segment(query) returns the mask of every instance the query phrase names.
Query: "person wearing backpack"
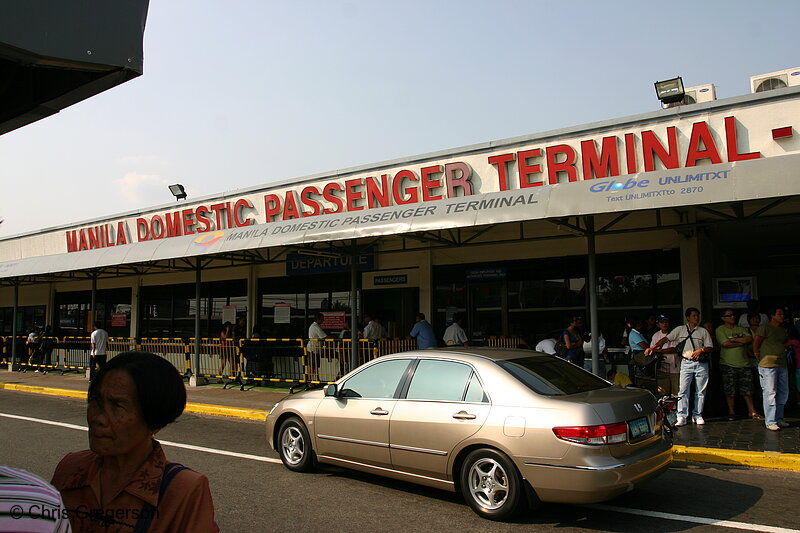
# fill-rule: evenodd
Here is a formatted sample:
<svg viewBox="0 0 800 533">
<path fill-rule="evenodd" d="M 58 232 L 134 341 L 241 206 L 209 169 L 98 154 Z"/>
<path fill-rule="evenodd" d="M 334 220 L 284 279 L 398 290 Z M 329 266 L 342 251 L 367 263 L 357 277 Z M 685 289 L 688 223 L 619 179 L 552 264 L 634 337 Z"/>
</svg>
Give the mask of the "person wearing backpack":
<svg viewBox="0 0 800 533">
<path fill-rule="evenodd" d="M 689 307 L 685 310 L 686 324 L 675 328 L 666 336 L 650 347 L 645 350 L 645 354 L 649 355 L 668 342 L 677 342 L 676 353 L 681 357 L 680 372 L 680 381 L 678 409 L 676 426 L 686 425 L 689 413 L 689 397 L 693 381 L 696 389 L 692 418 L 697 425 L 704 425 L 703 411 L 709 376 L 708 354 L 713 350 L 713 341 L 708 331 L 704 328 L 698 326 L 700 319 L 699 308 Z"/>
<path fill-rule="evenodd" d="M 788 375 L 788 364 L 786 354 L 789 343 L 789 339 L 787 331 L 783 324 L 785 317 L 783 307 L 772 307 L 770 311 L 770 322 L 760 325 L 756 331 L 753 343 L 753 350 L 758 363 L 758 371 L 763 394 L 763 402 L 765 425 L 768 430 L 777 431 L 790 425 L 784 419 L 784 409 L 789 396 Z"/>
</svg>

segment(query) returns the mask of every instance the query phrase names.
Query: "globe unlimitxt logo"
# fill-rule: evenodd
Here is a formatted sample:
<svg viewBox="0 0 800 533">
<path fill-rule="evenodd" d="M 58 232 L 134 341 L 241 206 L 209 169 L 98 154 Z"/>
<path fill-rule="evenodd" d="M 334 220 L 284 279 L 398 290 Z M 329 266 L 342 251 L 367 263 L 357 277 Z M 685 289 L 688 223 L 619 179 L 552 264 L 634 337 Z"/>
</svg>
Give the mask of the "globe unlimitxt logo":
<svg viewBox="0 0 800 533">
<path fill-rule="evenodd" d="M 197 245 L 205 247 L 211 246 L 221 239 L 224 235 L 224 231 L 213 231 L 215 232 L 206 233 L 201 236 L 197 237 L 193 242 Z"/>
<path fill-rule="evenodd" d="M 645 179 L 637 180 L 633 178 L 629 178 L 626 182 L 612 180 L 607 182 L 601 182 L 595 183 L 589 187 L 589 191 L 597 193 L 606 192 L 619 192 L 619 191 L 635 189 L 646 188 L 650 185 L 650 179 Z"/>
</svg>

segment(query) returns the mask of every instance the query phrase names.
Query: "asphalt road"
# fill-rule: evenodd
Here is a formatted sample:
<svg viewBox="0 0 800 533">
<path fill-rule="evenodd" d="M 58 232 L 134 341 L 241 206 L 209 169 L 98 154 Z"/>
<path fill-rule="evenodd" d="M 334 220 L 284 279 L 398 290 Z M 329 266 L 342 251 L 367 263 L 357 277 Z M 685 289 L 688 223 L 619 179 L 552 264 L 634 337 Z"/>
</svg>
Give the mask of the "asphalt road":
<svg viewBox="0 0 800 533">
<path fill-rule="evenodd" d="M 779 533 L 798 531 L 796 505 L 800 500 L 800 477 L 799 473 L 676 463 L 670 471 L 631 493 L 600 506 L 583 507 L 547 504 L 513 523 L 494 523 L 480 519 L 454 494 L 330 467 L 313 474 L 295 474 L 285 469 L 265 443 L 262 423 L 187 414 L 157 435 L 160 441 L 211 449 L 200 450 L 165 444 L 166 457 L 205 473 L 211 481 L 217 519 L 222 531 L 299 531 L 418 532 L 589 531 L 637 532 L 720 531 L 731 528 Z M 66 453 L 87 448 L 86 432 L 78 428 L 44 424 L 42 420 L 85 427 L 85 403 L 79 400 L 0 390 L 0 463 L 23 468 L 49 479 L 58 461 Z"/>
</svg>

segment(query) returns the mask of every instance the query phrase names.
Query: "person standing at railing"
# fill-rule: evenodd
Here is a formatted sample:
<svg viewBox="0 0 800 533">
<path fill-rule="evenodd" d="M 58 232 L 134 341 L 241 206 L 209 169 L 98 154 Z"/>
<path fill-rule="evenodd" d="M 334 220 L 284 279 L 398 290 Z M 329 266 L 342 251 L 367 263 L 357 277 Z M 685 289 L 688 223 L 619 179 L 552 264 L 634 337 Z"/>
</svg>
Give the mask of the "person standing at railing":
<svg viewBox="0 0 800 533">
<path fill-rule="evenodd" d="M 463 315 L 460 313 L 455 313 L 452 318 L 452 324 L 444 331 L 443 340 L 447 346 L 468 346 L 469 344 L 467 335 L 462 326 L 463 320 Z"/>
<path fill-rule="evenodd" d="M 433 329 L 430 323 L 426 319 L 425 314 L 420 312 L 415 316 L 416 322 L 409 335 L 417 340 L 417 343 L 420 350 L 437 347 L 436 337 Z"/>
<path fill-rule="evenodd" d="M 105 364 L 107 360 L 107 351 L 108 334 L 96 321 L 93 325 L 93 331 L 90 338 L 91 347 L 90 362 L 90 381 L 94 378 L 95 372 Z"/>
<path fill-rule="evenodd" d="M 28 354 L 29 355 L 27 364 L 29 367 L 34 365 L 34 362 L 38 362 L 41 344 L 41 336 L 39 326 L 34 326 L 27 338 L 26 343 Z"/>
<path fill-rule="evenodd" d="M 322 371 L 324 347 L 322 341 L 329 336 L 322 327 L 324 316 L 321 312 L 317 312 L 314 316 L 314 320 L 309 327 L 308 334 L 306 372 L 314 380 L 314 375 Z M 332 363 L 326 357 L 325 366 L 329 367 Z M 331 373 L 328 369 L 326 376 Z M 319 372 L 313 372 L 315 368 Z"/>
<path fill-rule="evenodd" d="M 220 362 L 219 375 L 224 377 L 224 371 L 229 362 L 231 367 L 231 372 L 235 371 L 235 349 L 233 346 L 233 324 L 230 322 L 225 322 L 219 335 L 220 341 Z"/>
</svg>

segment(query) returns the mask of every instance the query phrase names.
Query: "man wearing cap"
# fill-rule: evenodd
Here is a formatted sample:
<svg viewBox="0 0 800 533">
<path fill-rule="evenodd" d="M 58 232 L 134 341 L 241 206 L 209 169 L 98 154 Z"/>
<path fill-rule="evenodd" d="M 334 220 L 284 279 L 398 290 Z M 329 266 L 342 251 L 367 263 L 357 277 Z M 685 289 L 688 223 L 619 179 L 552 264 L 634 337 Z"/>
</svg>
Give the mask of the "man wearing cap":
<svg viewBox="0 0 800 533">
<path fill-rule="evenodd" d="M 658 387 L 660 394 L 672 394 L 677 395 L 679 391 L 679 384 L 680 370 L 679 363 L 675 349 L 677 342 L 667 340 L 667 342 L 653 351 L 661 355 L 661 361 L 657 371 Z M 660 340 L 668 335 L 670 331 L 670 321 L 668 317 L 660 313 L 656 318 L 656 323 L 658 330 L 653 334 L 650 346 L 654 347 Z"/>
<path fill-rule="evenodd" d="M 694 307 L 688 307 L 685 312 L 686 324 L 675 328 L 666 336 L 645 350 L 645 355 L 649 355 L 668 342 L 677 342 L 676 353 L 680 358 L 680 382 L 678 409 L 676 426 L 686 425 L 689 414 L 691 386 L 695 384 L 695 399 L 691 414 L 695 425 L 705 425 L 703 413 L 705 398 L 709 377 L 708 355 L 713 349 L 713 342 L 711 336 L 705 328 L 699 327 L 700 311 Z"/>
<path fill-rule="evenodd" d="M 720 361 L 723 385 L 728 405 L 728 420 L 735 420 L 735 397 L 737 393 L 744 397 L 748 410 L 749 416 L 757 420 L 762 419 L 755 410 L 752 398 L 753 389 L 752 374 L 746 347 L 754 341 L 747 329 L 737 324 L 734 309 L 724 309 L 722 316 L 723 324 L 715 329 L 715 335 L 720 348 Z"/>
</svg>

